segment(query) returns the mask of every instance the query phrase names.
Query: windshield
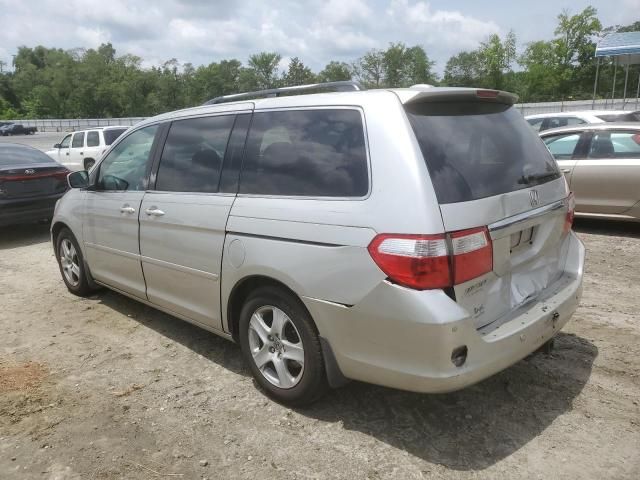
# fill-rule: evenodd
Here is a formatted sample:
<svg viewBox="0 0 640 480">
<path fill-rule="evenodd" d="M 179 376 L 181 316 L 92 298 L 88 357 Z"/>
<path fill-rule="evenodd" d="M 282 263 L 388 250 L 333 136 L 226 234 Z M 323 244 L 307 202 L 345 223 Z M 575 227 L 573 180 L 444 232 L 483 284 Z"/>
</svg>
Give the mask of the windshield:
<svg viewBox="0 0 640 480">
<path fill-rule="evenodd" d="M 0 167 L 18 167 L 39 164 L 51 163 L 52 165 L 57 164 L 50 157 L 40 151 L 33 148 L 20 145 L 0 145 Z"/>
<path fill-rule="evenodd" d="M 406 110 L 428 168 L 439 203 L 444 204 L 474 200 L 534 186 L 561 177 L 556 162 L 538 136 L 525 121 L 519 112 L 512 107 L 504 104 L 479 102 L 447 102 L 443 103 L 425 103 L 407 106 Z"/>
<path fill-rule="evenodd" d="M 117 129 L 116 128 L 112 129 L 104 130 L 103 132 L 105 143 L 107 146 L 112 144 L 119 136 L 127 130 L 127 128 L 119 128 Z"/>
</svg>

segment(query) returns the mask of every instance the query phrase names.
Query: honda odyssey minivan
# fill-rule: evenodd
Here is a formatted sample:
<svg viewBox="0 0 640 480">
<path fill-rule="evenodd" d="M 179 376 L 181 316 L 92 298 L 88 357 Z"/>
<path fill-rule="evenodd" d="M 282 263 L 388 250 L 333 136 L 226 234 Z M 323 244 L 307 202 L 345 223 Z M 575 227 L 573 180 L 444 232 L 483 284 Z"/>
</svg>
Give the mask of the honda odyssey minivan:
<svg viewBox="0 0 640 480">
<path fill-rule="evenodd" d="M 350 83 L 321 85 L 343 91 L 303 94 L 319 85 L 241 94 L 215 99 L 208 104 L 147 119 L 120 136 L 91 171 L 69 174 L 70 191 L 59 201 L 50 232 L 66 288 L 84 297 L 98 287 L 107 287 L 236 342 L 258 384 L 277 401 L 299 405 L 315 400 L 329 387 L 337 387 L 352 379 L 417 392 L 443 392 L 457 390 L 503 370 L 549 342 L 570 318 L 580 301 L 585 249 L 572 231 L 573 199 L 551 153 L 513 106 L 516 97 L 505 92 L 464 88 L 417 88 L 344 91 Z"/>
</svg>

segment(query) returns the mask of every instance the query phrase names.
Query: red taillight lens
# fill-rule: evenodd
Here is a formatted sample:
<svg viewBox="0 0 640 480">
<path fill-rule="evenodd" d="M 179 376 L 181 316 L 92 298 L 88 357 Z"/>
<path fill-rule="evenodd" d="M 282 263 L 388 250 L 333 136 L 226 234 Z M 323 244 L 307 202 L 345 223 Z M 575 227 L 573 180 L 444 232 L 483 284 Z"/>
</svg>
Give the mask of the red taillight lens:
<svg viewBox="0 0 640 480">
<path fill-rule="evenodd" d="M 381 234 L 374 238 L 368 248 L 373 259 L 383 272 L 392 280 L 401 285 L 420 290 L 428 289 L 445 288 L 451 284 L 449 260 L 445 235 L 405 235 Z"/>
<path fill-rule="evenodd" d="M 567 204 L 567 212 L 565 220 L 564 229 L 564 233 L 568 233 L 571 229 L 574 221 L 575 215 L 575 198 L 573 192 L 570 193 L 566 200 Z"/>
<path fill-rule="evenodd" d="M 19 175 L 12 175 L 0 176 L 0 181 L 22 181 L 48 177 L 53 177 L 59 179 L 65 179 L 70 172 L 69 170 L 65 169 L 51 172 L 51 171 L 32 174 L 27 175 L 23 174 Z"/>
<path fill-rule="evenodd" d="M 453 268 L 453 284 L 459 284 L 465 282 L 493 270 L 492 245 L 489 233 L 486 227 L 472 229 L 453 232 L 450 235 L 452 248 Z"/>
<path fill-rule="evenodd" d="M 401 285 L 420 290 L 446 288 L 475 278 L 492 270 L 492 245 L 486 226 L 462 231 L 453 232 L 447 236 L 443 234 L 435 235 L 412 235 L 382 234 L 375 237 L 368 248 L 373 259 L 383 272 L 393 281 Z M 450 242 L 452 251 L 448 251 Z"/>
</svg>

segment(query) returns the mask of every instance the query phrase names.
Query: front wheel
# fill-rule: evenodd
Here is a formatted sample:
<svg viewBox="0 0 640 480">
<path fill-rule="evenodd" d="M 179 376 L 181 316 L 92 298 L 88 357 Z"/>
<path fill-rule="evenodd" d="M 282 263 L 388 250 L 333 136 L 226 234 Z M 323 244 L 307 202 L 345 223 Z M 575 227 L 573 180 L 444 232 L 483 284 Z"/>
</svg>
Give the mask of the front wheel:
<svg viewBox="0 0 640 480">
<path fill-rule="evenodd" d="M 89 295 L 92 290 L 88 282 L 87 276 L 83 259 L 82 253 L 75 238 L 69 229 L 63 228 L 58 235 L 56 239 L 56 255 L 63 280 L 68 290 L 74 294 L 83 297 Z"/>
<path fill-rule="evenodd" d="M 300 301 L 284 289 L 272 287 L 264 287 L 256 290 L 247 300 L 241 311 L 239 331 L 241 348 L 245 360 L 249 366 L 256 381 L 271 397 L 280 402 L 291 405 L 309 404 L 318 399 L 328 388 L 320 343 L 316 329 L 310 316 Z"/>
</svg>

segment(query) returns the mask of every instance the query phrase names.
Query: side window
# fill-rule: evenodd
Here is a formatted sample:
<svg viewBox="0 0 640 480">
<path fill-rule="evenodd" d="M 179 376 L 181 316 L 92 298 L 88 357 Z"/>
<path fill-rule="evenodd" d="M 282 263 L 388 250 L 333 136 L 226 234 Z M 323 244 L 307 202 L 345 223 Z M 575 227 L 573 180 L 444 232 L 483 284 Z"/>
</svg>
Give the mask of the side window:
<svg viewBox="0 0 640 480">
<path fill-rule="evenodd" d="M 63 138 L 63 139 L 60 143 L 60 148 L 68 148 L 71 140 L 71 135 L 67 135 L 67 136 Z"/>
<path fill-rule="evenodd" d="M 566 118 L 567 122 L 566 125 L 581 125 L 588 122 L 586 122 L 580 118 L 576 117 L 568 117 Z"/>
<path fill-rule="evenodd" d="M 78 132 L 73 135 L 72 145 L 72 148 L 82 148 L 84 145 L 85 132 Z"/>
<path fill-rule="evenodd" d="M 100 145 L 99 136 L 99 132 L 97 131 L 89 131 L 87 134 L 87 147 L 95 147 Z"/>
<path fill-rule="evenodd" d="M 589 152 L 588 158 L 602 159 L 603 158 L 640 158 L 640 132 L 636 131 L 624 132 L 612 132 L 608 131 L 595 133 L 592 140 Z"/>
<path fill-rule="evenodd" d="M 576 147 L 580 138 L 580 134 L 563 134 L 559 135 L 555 135 L 546 137 L 543 140 L 556 160 L 563 160 L 572 158 Z"/>
<path fill-rule="evenodd" d="M 533 131 L 539 132 L 541 129 L 544 118 L 538 118 L 536 119 L 531 119 L 527 120 L 528 124 L 535 130 Z"/>
<path fill-rule="evenodd" d="M 225 115 L 174 121 L 171 126 L 164 147 L 158 170 L 155 190 L 164 191 L 195 192 L 217 192 L 220 179 L 221 168 L 235 116 L 231 115 Z"/>
<path fill-rule="evenodd" d="M 106 158 L 100 163 L 97 185 L 99 190 L 116 190 L 120 191 L 131 190 L 143 190 L 147 187 L 145 182 L 148 163 L 153 142 L 158 126 L 154 125 L 136 131 L 125 138 L 113 148 Z"/>
<path fill-rule="evenodd" d="M 267 195 L 342 197 L 360 197 L 366 195 L 368 188 L 368 170 L 362 118 L 359 111 L 350 109 L 319 109 L 315 110 L 298 110 L 255 113 L 248 139 L 240 184 L 240 193 Z"/>
</svg>

